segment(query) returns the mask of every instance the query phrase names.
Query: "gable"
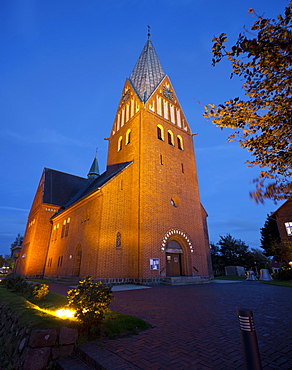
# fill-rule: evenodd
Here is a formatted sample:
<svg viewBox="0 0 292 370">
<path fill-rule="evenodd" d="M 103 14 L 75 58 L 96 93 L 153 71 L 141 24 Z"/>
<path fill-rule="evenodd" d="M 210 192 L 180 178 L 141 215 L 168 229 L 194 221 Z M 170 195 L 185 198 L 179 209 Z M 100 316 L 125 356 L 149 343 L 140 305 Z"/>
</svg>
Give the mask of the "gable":
<svg viewBox="0 0 292 370">
<path fill-rule="evenodd" d="M 115 135 L 115 133 L 119 131 L 130 119 L 134 117 L 134 115 L 138 113 L 141 108 L 143 104 L 139 99 L 137 94 L 134 88 L 128 79 L 127 79 L 125 83 L 119 103 L 114 122 L 111 133 L 111 135 Z"/>
<path fill-rule="evenodd" d="M 186 132 L 190 133 L 190 129 L 172 85 L 168 76 L 165 76 L 146 102 L 146 109 L 147 109 L 161 118 L 183 130 Z"/>
</svg>

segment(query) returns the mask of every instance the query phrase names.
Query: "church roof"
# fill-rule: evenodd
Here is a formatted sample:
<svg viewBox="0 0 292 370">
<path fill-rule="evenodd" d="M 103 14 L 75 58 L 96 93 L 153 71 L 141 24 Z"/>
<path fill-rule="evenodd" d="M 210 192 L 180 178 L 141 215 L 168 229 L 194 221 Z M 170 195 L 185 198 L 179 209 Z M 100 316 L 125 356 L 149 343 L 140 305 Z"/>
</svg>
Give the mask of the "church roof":
<svg viewBox="0 0 292 370">
<path fill-rule="evenodd" d="M 132 162 L 123 162 L 125 163 L 120 163 L 113 165 L 108 166 L 106 171 L 99 176 L 92 182 L 86 179 L 86 182 L 84 186 L 77 192 L 76 192 L 66 204 L 64 203 L 62 208 L 65 209 L 66 209 L 77 202 L 93 192 L 104 185 L 112 178 L 125 168 Z M 59 214 L 62 210 L 62 209 L 59 212 Z"/>
<path fill-rule="evenodd" d="M 153 45 L 149 37 L 129 78 L 131 82 L 139 96 L 141 100 L 146 102 L 147 100 L 161 81 L 165 74 L 163 70 Z"/>
<path fill-rule="evenodd" d="M 84 178 L 76 176 L 66 173 L 46 168 L 44 170 L 44 185 L 42 197 L 42 202 L 44 203 L 61 206 L 65 204 L 81 189 L 87 184 L 88 180 Z"/>
</svg>

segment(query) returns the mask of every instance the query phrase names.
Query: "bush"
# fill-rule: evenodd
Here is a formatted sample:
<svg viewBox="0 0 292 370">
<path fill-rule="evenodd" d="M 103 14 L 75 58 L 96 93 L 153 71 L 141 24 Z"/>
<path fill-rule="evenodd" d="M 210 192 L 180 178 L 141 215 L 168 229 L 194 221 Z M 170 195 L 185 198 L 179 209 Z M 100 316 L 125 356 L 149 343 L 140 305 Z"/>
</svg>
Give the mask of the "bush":
<svg viewBox="0 0 292 370">
<path fill-rule="evenodd" d="M 36 284 L 33 289 L 32 294 L 38 301 L 42 300 L 46 297 L 49 292 L 49 286 L 45 284 Z"/>
<path fill-rule="evenodd" d="M 25 281 L 25 279 L 18 275 L 13 273 L 11 273 L 4 278 L 1 283 L 4 287 L 12 291 L 13 292 L 18 292 L 26 294 L 31 294 L 33 289 L 33 288 L 32 284 Z"/>
<path fill-rule="evenodd" d="M 279 272 L 274 274 L 273 277 L 275 280 L 279 280 L 281 281 L 285 280 L 289 281 L 292 280 L 292 269 L 281 269 Z"/>
<path fill-rule="evenodd" d="M 78 287 L 69 291 L 67 296 L 68 300 L 68 307 L 76 309 L 76 315 L 77 319 L 81 321 L 84 327 L 88 329 L 92 326 L 98 326 L 103 319 L 110 303 L 112 299 L 112 295 L 111 288 L 107 288 L 103 286 L 101 282 L 94 282 L 92 278 L 88 276 L 82 281 L 80 281 Z"/>
</svg>

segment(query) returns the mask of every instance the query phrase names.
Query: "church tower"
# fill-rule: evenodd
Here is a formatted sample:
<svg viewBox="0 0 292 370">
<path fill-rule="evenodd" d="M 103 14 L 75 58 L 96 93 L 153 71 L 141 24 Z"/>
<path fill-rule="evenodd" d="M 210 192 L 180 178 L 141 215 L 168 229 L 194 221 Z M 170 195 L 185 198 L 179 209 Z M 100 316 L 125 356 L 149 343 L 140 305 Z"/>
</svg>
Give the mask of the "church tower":
<svg viewBox="0 0 292 370">
<path fill-rule="evenodd" d="M 207 215 L 200 202 L 192 134 L 169 78 L 164 72 L 149 37 L 131 74 L 124 86 L 108 142 L 107 170 L 100 175 L 96 156 L 86 177 L 81 177 L 45 168 L 30 212 L 22 247 L 15 271 L 26 276 L 43 276 L 56 279 L 61 276 L 92 277 L 105 283 L 126 283 L 154 284 L 165 278 L 178 279 L 187 283 L 208 280 L 212 275 L 210 252 L 206 219 Z"/>
<path fill-rule="evenodd" d="M 110 136 L 109 142 L 107 166 L 132 161 L 133 173 L 131 180 L 132 194 L 132 201 L 135 205 L 128 216 L 133 220 L 131 234 L 136 235 L 137 255 L 138 260 L 137 271 L 137 280 L 158 278 L 153 262 L 159 264 L 160 274 L 164 276 L 208 276 L 212 275 L 207 227 L 206 220 L 207 215 L 200 202 L 192 133 L 183 112 L 169 78 L 163 70 L 150 38 L 149 37 L 129 78 L 126 80 Z"/>
</svg>

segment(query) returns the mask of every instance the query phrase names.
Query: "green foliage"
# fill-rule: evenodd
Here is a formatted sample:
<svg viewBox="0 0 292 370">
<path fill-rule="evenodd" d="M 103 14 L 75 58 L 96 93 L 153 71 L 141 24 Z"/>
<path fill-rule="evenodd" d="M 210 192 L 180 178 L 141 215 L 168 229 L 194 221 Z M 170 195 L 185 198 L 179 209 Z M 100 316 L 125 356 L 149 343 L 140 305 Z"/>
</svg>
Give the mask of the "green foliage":
<svg viewBox="0 0 292 370">
<path fill-rule="evenodd" d="M 292 148 L 291 144 L 292 134 L 291 127 L 292 105 L 292 16 L 292 2 L 290 2 L 283 15 L 278 15 L 277 19 L 269 19 L 256 15 L 253 9 L 248 10 L 256 19 L 250 31 L 239 35 L 236 43 L 228 50 L 226 46 L 227 37 L 225 32 L 213 39 L 214 43 L 212 48 L 213 56 L 212 62 L 214 66 L 224 58 L 231 62 L 232 69 L 231 77 L 237 75 L 244 81 L 243 88 L 245 92 L 246 99 L 234 98 L 216 106 L 211 104 L 205 107 L 204 118 L 211 120 L 217 126 L 221 128 L 227 127 L 234 129 L 233 133 L 229 136 L 228 141 L 238 140 L 240 146 L 249 151 L 253 159 L 246 162 L 249 167 L 259 166 L 260 172 L 258 178 L 254 180 L 256 186 L 255 190 L 251 195 L 256 202 L 262 202 L 268 198 L 275 200 L 287 199 L 292 196 L 292 186 L 290 178 L 292 174 Z"/>
<path fill-rule="evenodd" d="M 2 268 L 2 267 L 5 263 L 5 259 L 1 254 L 0 257 L 0 268 Z"/>
<path fill-rule="evenodd" d="M 49 292 L 49 286 L 45 284 L 38 284 L 33 287 L 32 295 L 39 301 L 42 300 L 46 297 Z"/>
<path fill-rule="evenodd" d="M 292 281 L 292 269 L 286 269 L 282 268 L 284 269 L 279 270 L 279 272 L 274 274 L 273 277 L 275 280 L 286 281 Z"/>
<path fill-rule="evenodd" d="M 52 292 L 49 292 L 46 300 L 38 302 L 36 306 L 34 303 L 35 299 L 31 296 L 24 296 L 23 293 L 10 291 L 0 285 L 0 301 L 11 308 L 22 324 L 29 328 L 34 328 L 45 329 L 50 328 L 59 329 L 63 326 L 78 328 L 78 323 L 75 321 L 61 319 L 39 310 L 39 307 L 54 311 L 63 307 L 64 307 L 67 302 L 66 297 Z"/>
<path fill-rule="evenodd" d="M 69 291 L 68 292 L 68 306 L 76 310 L 76 316 L 78 320 L 80 320 L 85 328 L 89 328 L 90 326 L 99 325 L 103 319 L 110 303 L 112 299 L 112 295 L 111 288 L 105 288 L 101 282 L 94 282 L 92 277 L 86 277 L 84 280 L 80 281 L 78 287 Z"/>
<path fill-rule="evenodd" d="M 289 266 L 289 262 L 292 261 L 292 241 L 291 241 L 288 236 L 287 238 L 283 238 L 280 242 L 275 244 L 271 250 L 272 255 L 273 255 L 287 267 Z"/>
<path fill-rule="evenodd" d="M 32 294 L 33 288 L 32 284 L 28 283 L 25 279 L 18 275 L 13 273 L 10 274 L 9 274 L 2 280 L 1 284 L 6 288 L 12 291 L 13 292 L 19 292 L 25 294 Z"/>
<path fill-rule="evenodd" d="M 229 233 L 224 237 L 220 236 L 220 241 L 216 244 L 211 244 L 211 256 L 213 268 L 215 275 L 224 275 L 225 271 L 224 270 L 225 266 L 242 266 L 249 269 L 255 266 L 259 269 L 268 267 L 270 262 L 268 258 L 264 255 L 260 249 L 253 248 L 252 247 L 250 251 L 249 248 L 244 242 L 239 239 L 235 239 Z"/>
<path fill-rule="evenodd" d="M 23 235 L 22 237 L 19 233 L 15 240 L 11 245 L 11 250 L 15 247 L 22 244 L 23 239 Z"/>
<path fill-rule="evenodd" d="M 273 256 L 278 257 L 274 255 L 275 251 L 275 245 L 279 243 L 281 239 L 280 236 L 276 220 L 267 215 L 267 218 L 263 227 L 263 228 L 260 229 L 261 237 L 260 242 L 261 240 L 261 247 L 266 251 L 264 252 L 266 256 Z"/>
</svg>

